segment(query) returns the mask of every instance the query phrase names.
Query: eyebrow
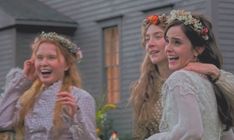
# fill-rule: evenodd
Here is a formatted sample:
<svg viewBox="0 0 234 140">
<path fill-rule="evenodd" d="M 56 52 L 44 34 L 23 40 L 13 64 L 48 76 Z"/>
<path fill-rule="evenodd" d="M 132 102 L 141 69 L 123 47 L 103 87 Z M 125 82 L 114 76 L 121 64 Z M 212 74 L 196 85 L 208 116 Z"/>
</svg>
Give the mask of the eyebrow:
<svg viewBox="0 0 234 140">
<path fill-rule="evenodd" d="M 170 39 L 177 40 L 183 40 L 181 38 L 173 37 Z"/>
<path fill-rule="evenodd" d="M 183 40 L 181 39 L 183 38 L 179 37 L 175 36 L 177 37 L 171 37 L 170 39 L 177 40 Z M 165 39 L 169 39 L 169 38 L 168 36 L 165 36 Z"/>
<path fill-rule="evenodd" d="M 153 35 L 163 35 L 165 33 L 161 32 L 154 32 Z M 150 35 L 146 33 L 146 36 L 148 36 Z"/>
<path fill-rule="evenodd" d="M 163 32 L 161 31 L 156 31 L 158 32 L 154 32 L 154 34 L 163 34 Z M 147 35 L 147 32 L 146 33 Z"/>
</svg>

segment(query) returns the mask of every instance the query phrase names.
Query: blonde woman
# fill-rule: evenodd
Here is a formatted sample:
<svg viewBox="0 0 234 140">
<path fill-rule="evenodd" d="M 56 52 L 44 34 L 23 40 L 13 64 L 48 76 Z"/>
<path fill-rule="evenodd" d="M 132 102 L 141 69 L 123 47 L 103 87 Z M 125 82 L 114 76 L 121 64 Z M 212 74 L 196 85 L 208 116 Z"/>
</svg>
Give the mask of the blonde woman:
<svg viewBox="0 0 234 140">
<path fill-rule="evenodd" d="M 164 82 L 170 74 L 170 73 L 166 56 L 164 49 L 166 44 L 164 37 L 164 30 L 166 26 L 166 15 L 152 15 L 145 18 L 142 25 L 142 45 L 146 52 L 144 59 L 141 66 L 141 73 L 140 77 L 136 83 L 132 86 L 131 90 L 132 94 L 131 93 L 130 101 L 133 107 L 134 119 L 134 127 L 133 140 L 143 140 L 148 137 L 155 133 L 159 133 L 159 124 L 160 122 L 162 109 L 161 104 L 161 87 Z"/>
<path fill-rule="evenodd" d="M 19 69 L 12 69 L 7 76 L 7 81 L 3 98 L 0 107 L 0 130 L 15 130 L 15 139 L 34 140 L 38 139 L 45 140 L 96 140 L 95 127 L 95 103 L 93 98 L 89 93 L 82 89 L 80 87 L 81 82 L 79 74 L 77 70 L 76 61 L 82 58 L 79 48 L 67 38 L 56 33 L 52 32 L 46 33 L 42 32 L 38 37 L 36 37 L 32 46 L 32 55 L 31 59 L 25 61 L 23 70 Z"/>
</svg>

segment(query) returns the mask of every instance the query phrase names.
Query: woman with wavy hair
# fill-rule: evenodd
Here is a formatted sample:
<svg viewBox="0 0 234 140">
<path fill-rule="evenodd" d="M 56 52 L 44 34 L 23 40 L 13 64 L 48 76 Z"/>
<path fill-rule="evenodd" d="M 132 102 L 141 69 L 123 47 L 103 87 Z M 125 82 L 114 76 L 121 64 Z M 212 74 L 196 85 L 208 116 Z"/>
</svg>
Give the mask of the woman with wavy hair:
<svg viewBox="0 0 234 140">
<path fill-rule="evenodd" d="M 15 133 L 15 138 L 20 140 L 24 139 L 29 140 L 41 139 L 46 140 L 73 140 L 77 139 L 90 140 L 96 140 L 95 127 L 95 102 L 92 96 L 84 90 L 80 88 L 81 84 L 80 76 L 77 69 L 76 62 L 81 59 L 82 56 L 79 48 L 67 38 L 63 36 L 53 32 L 46 33 L 42 32 L 38 37 L 36 37 L 32 45 L 32 55 L 31 59 L 25 61 L 23 70 L 19 69 L 19 68 L 11 70 L 7 76 L 7 81 L 3 98 L 0 107 L 0 129 L 5 131 L 14 129 Z"/>
<path fill-rule="evenodd" d="M 143 20 L 142 29 L 142 46 L 145 50 L 145 54 L 144 59 L 141 65 L 140 74 L 139 78 L 131 87 L 130 102 L 133 108 L 134 122 L 133 121 L 134 126 L 133 137 L 134 140 L 143 140 L 156 133 L 159 133 L 160 119 L 161 121 L 163 107 L 162 106 L 162 99 L 161 88 L 163 84 L 168 77 L 172 72 L 169 70 L 167 57 L 165 53 L 165 49 L 166 43 L 164 37 L 164 31 L 167 25 L 167 20 L 168 16 L 163 15 L 152 15 L 148 16 Z M 218 68 L 214 65 L 210 63 L 190 62 L 184 69 L 197 72 L 206 75 L 211 78 L 218 87 L 223 91 L 226 97 L 232 100 L 232 104 L 234 104 L 234 87 L 232 86 L 234 83 L 234 75 Z"/>
<path fill-rule="evenodd" d="M 140 77 L 131 88 L 132 95 L 131 93 L 130 101 L 133 107 L 134 119 L 134 129 L 133 140 L 143 140 L 153 134 L 159 132 L 159 124 L 161 117 L 161 104 L 160 99 L 161 87 L 165 79 L 169 76 L 170 72 L 168 66 L 167 59 L 164 51 L 166 43 L 164 39 L 164 30 L 166 26 L 166 15 L 154 15 L 146 17 L 143 21 L 142 28 L 142 45 L 146 52 L 144 59 L 141 66 L 141 73 Z"/>
<path fill-rule="evenodd" d="M 172 10 L 168 19 L 168 24 L 165 30 L 165 39 L 167 43 L 165 50 L 168 60 L 169 69 L 173 72 L 165 82 L 162 88 L 162 107 L 163 105 L 162 117 L 160 123 L 160 132 L 151 136 L 146 140 L 216 140 L 233 140 L 234 136 L 231 128 L 234 126 L 233 116 L 233 107 L 230 100 L 224 96 L 224 92 L 215 84 L 216 80 L 206 75 L 184 69 L 190 62 L 197 62 L 213 64 L 215 66 L 220 69 L 222 65 L 222 57 L 215 40 L 212 29 L 212 25 L 207 19 L 200 15 L 195 15 L 190 12 L 182 10 Z"/>
</svg>

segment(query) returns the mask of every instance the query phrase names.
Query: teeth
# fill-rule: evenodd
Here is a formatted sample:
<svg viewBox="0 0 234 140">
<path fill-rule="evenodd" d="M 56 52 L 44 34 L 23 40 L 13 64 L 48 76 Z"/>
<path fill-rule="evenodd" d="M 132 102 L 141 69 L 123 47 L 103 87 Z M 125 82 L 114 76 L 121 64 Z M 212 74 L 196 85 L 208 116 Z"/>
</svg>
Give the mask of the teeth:
<svg viewBox="0 0 234 140">
<path fill-rule="evenodd" d="M 173 56 L 168 56 L 168 59 L 171 59 L 169 60 L 173 59 L 177 59 L 179 57 Z"/>
<path fill-rule="evenodd" d="M 168 56 L 169 59 L 174 58 L 176 58 L 176 56 Z"/>
<path fill-rule="evenodd" d="M 155 54 L 159 52 L 160 51 L 151 51 L 150 54 Z"/>
<path fill-rule="evenodd" d="M 45 73 L 50 72 L 52 71 L 49 69 L 41 69 L 41 72 L 43 73 L 47 72 Z"/>
</svg>

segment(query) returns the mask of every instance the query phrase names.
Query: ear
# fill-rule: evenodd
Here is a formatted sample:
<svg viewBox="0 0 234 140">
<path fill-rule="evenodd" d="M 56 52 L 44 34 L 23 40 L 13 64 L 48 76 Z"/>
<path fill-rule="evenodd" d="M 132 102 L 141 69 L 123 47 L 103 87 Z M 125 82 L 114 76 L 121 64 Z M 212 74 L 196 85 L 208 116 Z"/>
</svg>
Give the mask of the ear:
<svg viewBox="0 0 234 140">
<path fill-rule="evenodd" d="M 69 67 L 67 67 L 66 66 L 65 71 L 68 71 Z"/>
<path fill-rule="evenodd" d="M 70 65 L 66 64 L 64 71 L 68 71 L 70 67 Z"/>
<path fill-rule="evenodd" d="M 202 47 L 197 47 L 194 49 L 193 50 L 194 57 L 195 55 L 196 57 L 201 54 L 204 50 L 206 48 Z"/>
</svg>

